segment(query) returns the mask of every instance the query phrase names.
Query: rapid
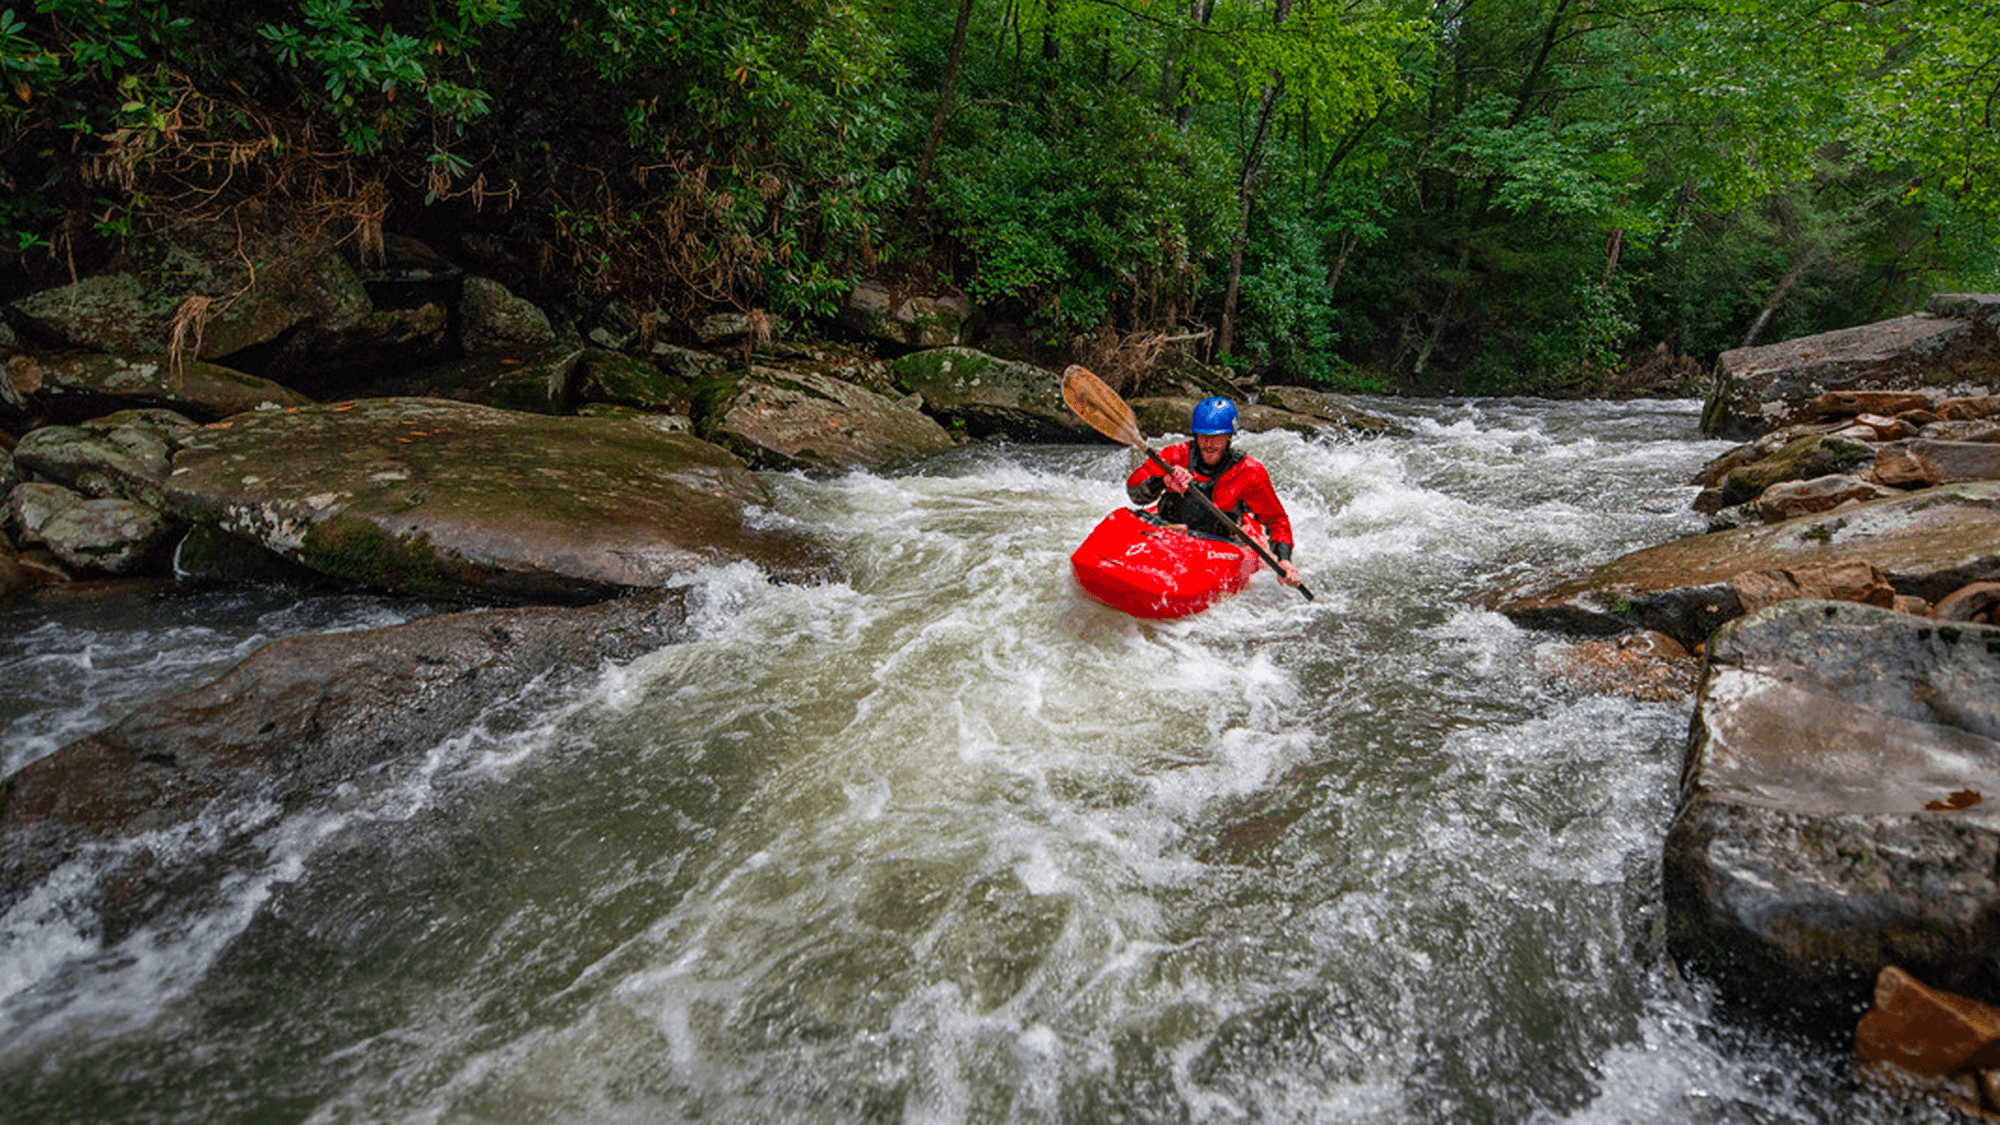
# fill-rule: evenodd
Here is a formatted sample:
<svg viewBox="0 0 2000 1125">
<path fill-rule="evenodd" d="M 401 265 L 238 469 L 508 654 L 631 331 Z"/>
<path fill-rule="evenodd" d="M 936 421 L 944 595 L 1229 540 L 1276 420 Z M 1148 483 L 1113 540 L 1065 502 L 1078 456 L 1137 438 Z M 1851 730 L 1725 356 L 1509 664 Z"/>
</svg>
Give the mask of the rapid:
<svg viewBox="0 0 2000 1125">
<path fill-rule="evenodd" d="M 1246 434 L 1291 512 L 1311 603 L 1262 574 L 1242 596 L 1182 622 L 1140 623 L 1085 600 L 1068 576 L 1067 555 L 1122 495 L 1132 456 L 1122 447 L 975 445 L 893 474 L 772 475 L 777 518 L 822 528 L 848 579 L 816 587 L 772 585 L 744 566 L 689 577 L 692 639 L 598 671 L 579 689 L 530 693 L 265 828 L 257 861 L 146 929 L 106 946 L 77 892 L 94 860 L 81 856 L 0 920 L 0 1120 L 27 1122 L 1624 1122 L 1852 1120 L 1859 1099 L 1831 1050 L 1723 1019 L 1700 981 L 1680 979 L 1664 954 L 1658 868 L 1692 706 L 1580 693 L 1545 674 L 1564 638 L 1522 629 L 1477 604 L 1491 584 L 1703 531 L 1687 478 L 1722 447 L 1699 438 L 1697 402 L 1373 401 L 1404 433 L 1368 439 Z M 388 625 L 436 608 L 387 599 L 234 588 L 112 604 L 18 608 L 0 617 L 0 770 L 13 771 L 147 700 L 186 691 L 283 634 Z M 201 825 L 129 847 L 202 848 Z"/>
</svg>

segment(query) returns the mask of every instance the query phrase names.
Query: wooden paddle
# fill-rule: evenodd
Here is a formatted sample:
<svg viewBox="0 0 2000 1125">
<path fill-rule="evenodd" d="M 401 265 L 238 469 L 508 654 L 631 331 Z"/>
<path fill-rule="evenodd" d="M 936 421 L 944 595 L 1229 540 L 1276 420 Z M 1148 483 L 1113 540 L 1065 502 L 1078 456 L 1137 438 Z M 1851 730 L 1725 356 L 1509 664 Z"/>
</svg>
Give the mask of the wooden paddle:
<svg viewBox="0 0 2000 1125">
<path fill-rule="evenodd" d="M 1062 392 L 1065 404 L 1084 421 L 1106 437 L 1142 452 L 1165 473 L 1173 469 L 1144 441 L 1131 408 L 1118 393 L 1087 369 L 1079 365 L 1070 365 L 1065 371 Z M 1209 496 L 1192 485 L 1187 492 L 1231 530 L 1238 540 L 1251 547 L 1274 572 L 1283 575 L 1283 569 L 1276 558 L 1260 543 L 1243 530 L 1234 519 L 1217 507 Z M 1301 582 L 1296 588 L 1309 601 L 1314 600 L 1314 594 Z"/>
</svg>

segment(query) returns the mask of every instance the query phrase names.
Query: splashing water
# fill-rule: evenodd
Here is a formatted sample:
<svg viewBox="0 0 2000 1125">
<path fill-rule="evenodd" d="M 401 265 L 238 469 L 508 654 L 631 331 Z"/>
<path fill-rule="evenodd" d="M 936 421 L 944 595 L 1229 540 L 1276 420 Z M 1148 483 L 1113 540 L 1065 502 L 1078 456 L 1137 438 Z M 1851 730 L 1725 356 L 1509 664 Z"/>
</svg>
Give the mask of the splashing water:
<svg viewBox="0 0 2000 1125">
<path fill-rule="evenodd" d="M 745 566 L 690 577 L 692 639 L 607 670 L 585 692 L 514 706 L 307 811 L 231 810 L 266 827 L 269 857 L 193 912 L 105 948 L 90 939 L 83 858 L 0 920 L 0 1087 L 26 1120 L 1062 1122 L 1838 1121 L 1856 1112 L 1838 1063 L 1818 1048 L 1723 1024 L 1660 955 L 1658 863 L 1689 707 L 1576 694 L 1535 675 L 1536 636 L 1472 605 L 1493 581 L 1700 531 L 1686 478 L 1720 448 L 1696 438 L 1695 403 L 1372 402 L 1408 435 L 1348 443 L 1279 433 L 1239 439 L 1270 467 L 1293 517 L 1312 604 L 1268 579 L 1192 620 L 1142 624 L 1080 597 L 1066 555 L 1122 496 L 1129 454 L 1113 447 L 971 447 L 894 475 L 774 476 L 779 516 L 819 526 L 840 551 L 849 580 L 822 587 L 773 586 Z M 172 622 L 140 625 L 132 649 L 203 649 L 199 661 L 123 660 L 111 676 L 53 675 L 7 718 L 11 769 L 138 700 L 182 690 L 284 629 L 263 609 L 201 616 L 209 639 L 189 646 Z M 53 620 L 6 661 L 111 662 L 87 627 Z M 300 628 L 359 627 L 405 611 L 359 600 Z"/>
</svg>

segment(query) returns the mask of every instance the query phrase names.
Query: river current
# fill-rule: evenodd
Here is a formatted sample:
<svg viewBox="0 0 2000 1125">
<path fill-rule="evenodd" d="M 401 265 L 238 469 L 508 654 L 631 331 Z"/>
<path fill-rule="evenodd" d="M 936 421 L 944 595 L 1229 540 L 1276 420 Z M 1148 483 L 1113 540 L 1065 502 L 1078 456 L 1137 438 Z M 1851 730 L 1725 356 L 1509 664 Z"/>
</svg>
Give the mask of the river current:
<svg viewBox="0 0 2000 1125">
<path fill-rule="evenodd" d="M 1723 447 L 1698 438 L 1696 402 L 1381 401 L 1364 403 L 1407 429 L 1370 440 L 1245 435 L 1291 509 L 1312 603 L 1263 575 L 1242 595 L 1188 621 L 1144 624 L 1086 601 L 1069 578 L 1066 555 L 1122 496 L 1131 455 L 1116 446 L 975 445 L 897 473 L 772 477 L 778 517 L 823 528 L 849 575 L 832 586 L 775 586 L 740 565 L 689 577 L 694 639 L 598 670 L 575 689 L 524 697 L 262 829 L 260 858 L 187 910 L 107 947 L 73 892 L 88 870 L 66 868 L 0 920 L 0 1121 L 77 1122 L 1832 1122 L 1866 1108 L 1835 1052 L 1721 1018 L 1701 982 L 1680 979 L 1662 951 L 1659 861 L 1692 706 L 1578 692 L 1545 673 L 1562 642 L 1476 607 L 1481 590 L 1546 566 L 1591 562 L 1704 529 L 1687 478 Z M 279 635 L 392 624 L 433 609 L 387 599 L 234 588 L 130 602 L 23 607 L 0 617 L 0 770 L 11 772 L 146 701 L 193 688 Z M 186 834 L 131 846 L 198 847 Z"/>
</svg>

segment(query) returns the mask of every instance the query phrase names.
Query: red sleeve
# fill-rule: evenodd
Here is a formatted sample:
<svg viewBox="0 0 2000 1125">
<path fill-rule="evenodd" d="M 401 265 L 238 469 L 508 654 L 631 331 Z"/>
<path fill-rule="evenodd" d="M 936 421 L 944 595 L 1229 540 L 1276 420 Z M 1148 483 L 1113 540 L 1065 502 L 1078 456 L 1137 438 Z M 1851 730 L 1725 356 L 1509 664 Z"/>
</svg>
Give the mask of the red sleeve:
<svg viewBox="0 0 2000 1125">
<path fill-rule="evenodd" d="M 1164 471 L 1150 458 L 1146 458 L 1128 478 L 1127 485 L 1128 489 L 1139 486 L 1151 478 L 1165 476 Z M 1188 446 L 1183 443 L 1170 446 L 1160 451 L 1161 458 L 1171 465 L 1184 466 L 1188 463 Z"/>
<path fill-rule="evenodd" d="M 1271 540 L 1291 546 L 1294 540 L 1288 514 L 1276 494 L 1266 469 L 1259 461 L 1246 457 L 1218 486 L 1217 505 L 1227 511 L 1245 507 L 1265 527 Z"/>
</svg>

